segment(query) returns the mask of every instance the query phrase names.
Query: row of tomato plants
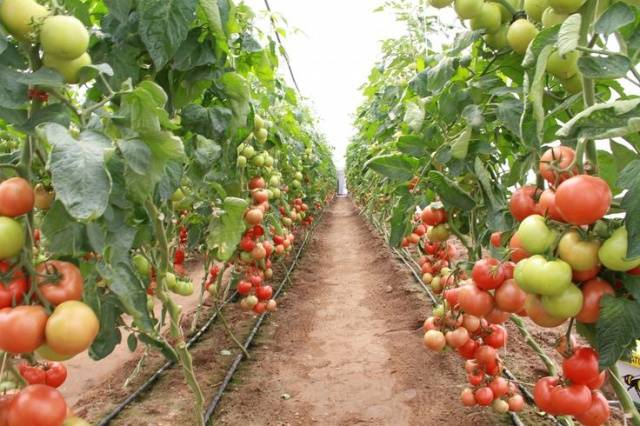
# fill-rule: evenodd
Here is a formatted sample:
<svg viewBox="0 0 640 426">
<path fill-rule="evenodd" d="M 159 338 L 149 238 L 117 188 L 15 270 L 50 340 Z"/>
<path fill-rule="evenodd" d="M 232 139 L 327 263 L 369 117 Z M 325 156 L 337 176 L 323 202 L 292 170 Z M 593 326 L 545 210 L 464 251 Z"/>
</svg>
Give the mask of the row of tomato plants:
<svg viewBox="0 0 640 426">
<path fill-rule="evenodd" d="M 634 377 L 619 377 L 616 363 L 634 350 L 640 334 L 640 246 L 639 199 L 640 143 L 634 123 L 638 115 L 637 72 L 640 13 L 633 3 L 585 0 L 530 0 L 520 1 L 433 0 L 390 2 L 407 25 L 407 36 L 383 42 L 383 58 L 372 71 L 363 89 L 366 100 L 357 112 L 357 133 L 347 152 L 347 177 L 350 190 L 366 212 L 389 224 L 391 245 L 411 248 L 418 257 L 424 280 L 443 300 L 425 322 L 425 345 L 432 350 L 454 349 L 464 360 L 469 384 L 460 397 L 465 406 L 492 406 L 498 412 L 521 411 L 525 402 L 515 386 L 501 377 L 508 338 L 503 323 L 511 319 L 546 366 L 550 375 L 538 379 L 532 390 L 538 410 L 588 425 L 603 425 L 610 417 L 608 402 L 599 390 L 608 377 L 630 422 L 640 425 L 640 416 L 627 391 Z M 544 328 L 565 327 L 558 348 L 564 359 L 560 370 L 525 328 L 528 320 Z M 452 6 L 460 21 L 446 23 L 431 12 Z M 452 246 L 450 237 L 466 247 L 462 254 Z M 573 337 L 576 331 L 583 337 L 579 345 Z"/>
<path fill-rule="evenodd" d="M 125 341 L 133 352 L 139 343 L 158 350 L 181 365 L 195 403 L 193 424 L 202 424 L 204 397 L 197 381 L 181 324 L 182 312 L 173 295 L 188 296 L 199 290 L 198 315 L 206 295 L 220 302 L 234 289 L 241 295 L 240 308 L 260 314 L 277 308 L 269 281 L 273 275 L 272 264 L 293 250 L 296 229 L 309 225 L 335 189 L 335 172 L 329 147 L 315 128 L 315 122 L 298 93 L 278 75 L 279 44 L 254 25 L 254 11 L 231 0 L 3 0 L 0 7 L 0 426 L 88 424 L 73 414 L 58 389 L 68 374 L 62 362 L 88 350 L 94 360 L 104 359 Z M 192 283 L 185 258 L 201 259 L 206 275 L 201 283 Z"/>
</svg>

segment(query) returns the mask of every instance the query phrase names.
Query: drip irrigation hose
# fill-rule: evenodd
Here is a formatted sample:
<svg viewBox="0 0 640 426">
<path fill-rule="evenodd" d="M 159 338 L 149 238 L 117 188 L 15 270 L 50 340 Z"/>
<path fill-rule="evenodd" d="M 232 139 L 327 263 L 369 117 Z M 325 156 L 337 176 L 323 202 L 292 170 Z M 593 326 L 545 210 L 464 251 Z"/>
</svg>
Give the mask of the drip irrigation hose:
<svg viewBox="0 0 640 426">
<path fill-rule="evenodd" d="M 208 425 L 220 403 L 227 388 L 245 355 L 241 351 L 236 357 L 230 366 L 225 375 L 224 379 L 207 408 L 204 414 L 204 423 Z M 295 269 L 300 258 L 303 252 L 306 247 L 310 237 L 314 232 L 316 228 L 323 218 L 325 209 L 323 210 L 318 219 L 307 233 L 294 259 L 273 298 L 277 299 L 288 281 L 290 280 L 290 276 Z M 247 352 L 251 344 L 263 323 L 267 313 L 262 313 L 258 319 L 246 340 L 243 346 Z"/>
<path fill-rule="evenodd" d="M 175 362 L 170 360 L 165 363 L 157 370 L 141 385 L 132 393 L 130 394 L 108 414 L 101 419 L 97 425 L 100 426 L 106 426 L 113 420 L 129 405 L 134 401 L 143 393 L 150 389 L 161 376 L 169 369 L 174 366 Z M 208 320 L 186 343 L 187 348 L 189 348 L 195 344 L 200 338 L 208 330 L 224 307 L 233 300 L 237 293 L 235 290 L 219 307 Z"/>
<path fill-rule="evenodd" d="M 420 276 L 406 258 L 404 254 L 395 248 L 391 247 L 391 249 L 394 254 L 411 272 L 414 279 L 429 298 L 435 307 L 439 302 L 432 292 L 430 288 L 427 287 Z M 526 399 L 530 403 L 535 403 L 531 392 L 519 382 L 515 376 L 510 372 L 508 368 L 504 367 L 503 370 L 503 375 L 508 379 L 514 382 L 518 387 Z M 524 425 L 517 413 L 509 411 L 509 415 L 512 421 L 515 426 L 524 426 Z M 374 227 L 381 236 L 385 236 L 387 234 L 372 220 L 370 220 Z M 556 424 L 560 424 L 555 417 L 548 415 L 548 418 Z M 415 260 L 411 259 L 411 262 L 415 264 Z M 365 213 L 360 209 L 361 214 Z"/>
</svg>

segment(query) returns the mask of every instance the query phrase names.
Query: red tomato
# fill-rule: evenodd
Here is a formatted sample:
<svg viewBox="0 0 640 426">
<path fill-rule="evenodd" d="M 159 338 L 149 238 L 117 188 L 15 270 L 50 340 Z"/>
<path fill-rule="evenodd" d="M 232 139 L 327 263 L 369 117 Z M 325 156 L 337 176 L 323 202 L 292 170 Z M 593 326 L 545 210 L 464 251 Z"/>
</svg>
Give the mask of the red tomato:
<svg viewBox="0 0 640 426">
<path fill-rule="evenodd" d="M 489 386 L 493 392 L 495 398 L 500 398 L 508 393 L 509 388 L 507 380 L 500 376 L 496 376 L 489 384 Z"/>
<path fill-rule="evenodd" d="M 523 247 L 517 234 L 513 234 L 510 240 L 509 244 L 509 248 L 511 251 L 510 257 L 512 261 L 516 263 L 523 259 L 530 257 L 530 255 Z"/>
<path fill-rule="evenodd" d="M 596 265 L 595 267 L 589 270 L 581 271 L 572 270 L 572 278 L 574 282 L 579 282 L 591 280 L 597 276 L 601 269 L 601 265 Z"/>
<path fill-rule="evenodd" d="M 534 388 L 533 394 L 534 396 L 534 400 L 539 409 L 550 414 L 558 414 L 553 412 L 552 411 L 551 398 L 551 394 L 553 390 L 558 383 L 558 378 L 548 376 L 543 378 L 539 379 Z"/>
<path fill-rule="evenodd" d="M 583 426 L 599 426 L 606 423 L 610 416 L 610 410 L 608 402 L 602 393 L 597 391 L 592 393 L 591 406 L 584 412 L 574 416 Z"/>
<path fill-rule="evenodd" d="M 565 221 L 557 208 L 556 201 L 556 194 L 552 189 L 547 189 L 543 191 L 536 206 L 536 212 L 541 215 L 545 216 L 557 221 Z"/>
<path fill-rule="evenodd" d="M 45 342 L 45 328 L 48 318 L 44 309 L 40 306 L 18 306 L 14 308 L 6 308 L 0 310 L 0 350 L 12 353 L 29 353 L 34 351 Z"/>
<path fill-rule="evenodd" d="M 489 335 L 484 338 L 485 344 L 497 349 L 504 347 L 506 344 L 508 335 L 506 329 L 502 326 L 494 324 L 489 325 L 491 331 Z"/>
<path fill-rule="evenodd" d="M 17 305 L 21 303 L 24 295 L 27 291 L 28 285 L 23 273 L 17 268 L 10 272 L 10 267 L 8 263 L 0 261 L 0 309 L 11 307 L 14 303 Z"/>
<path fill-rule="evenodd" d="M 487 258 L 476 261 L 472 270 L 472 277 L 477 287 L 483 290 L 487 290 L 494 289 L 500 286 L 505 281 L 503 270 L 499 260 L 492 258 Z"/>
<path fill-rule="evenodd" d="M 26 362 L 24 362 L 19 365 L 19 369 L 20 375 L 24 378 L 27 383 L 31 385 L 36 384 L 45 384 L 46 380 L 46 375 L 45 371 L 41 368 L 37 366 L 33 366 Z"/>
<path fill-rule="evenodd" d="M 538 190 L 535 186 L 526 186 L 516 190 L 510 200 L 510 210 L 512 215 L 516 220 L 521 221 L 527 217 L 536 213 L 536 204 L 535 197 Z"/>
<path fill-rule="evenodd" d="M 590 347 L 578 347 L 571 356 L 563 360 L 562 369 L 563 367 L 563 375 L 573 383 L 576 384 L 582 384 L 584 385 L 597 379 L 600 373 L 598 361 L 599 359 L 597 352 Z"/>
<path fill-rule="evenodd" d="M 583 307 L 575 319 L 580 322 L 592 324 L 598 322 L 600 311 L 600 301 L 603 296 L 607 294 L 612 295 L 616 294 L 613 288 L 608 282 L 598 278 L 586 282 L 582 285 L 583 301 Z"/>
<path fill-rule="evenodd" d="M 477 316 L 482 317 L 490 313 L 494 306 L 494 300 L 490 293 L 480 289 L 472 284 L 460 287 L 458 291 L 458 301 L 460 306 L 466 313 Z"/>
<path fill-rule="evenodd" d="M 572 384 L 568 386 L 556 386 L 551 392 L 551 404 L 549 413 L 564 415 L 578 415 L 583 413 L 591 407 L 591 390 L 585 385 Z"/>
<path fill-rule="evenodd" d="M 74 264 L 67 262 L 54 260 L 43 263 L 37 267 L 38 277 L 37 281 L 41 292 L 46 299 L 53 305 L 58 305 L 66 301 L 73 300 L 81 300 L 84 286 L 83 278 L 79 269 Z"/>
<path fill-rule="evenodd" d="M 593 390 L 596 390 L 601 388 L 604 383 L 606 379 L 606 371 L 602 371 L 597 377 L 587 383 L 586 382 L 586 386 Z"/>
<path fill-rule="evenodd" d="M 470 360 L 468 359 L 473 359 L 474 357 L 475 352 L 479 346 L 478 342 L 473 339 L 469 339 L 466 343 L 457 349 L 458 353 L 465 359 Z"/>
<path fill-rule="evenodd" d="M 59 362 L 49 362 L 45 365 L 46 379 L 46 385 L 56 388 L 60 386 L 66 381 L 67 375 L 67 370 L 65 366 Z"/>
<path fill-rule="evenodd" d="M 0 184 L 0 216 L 17 217 L 28 213 L 33 210 L 35 201 L 35 194 L 31 185 L 27 180 L 19 177 L 15 177 L 6 180 Z"/>
<path fill-rule="evenodd" d="M 514 279 L 507 279 L 495 292 L 494 299 L 498 308 L 506 312 L 515 313 L 519 312 L 524 306 L 527 296 L 527 295 L 517 284 Z"/>
<path fill-rule="evenodd" d="M 240 295 L 248 295 L 253 287 L 251 283 L 247 281 L 241 280 L 243 281 L 238 282 L 237 286 L 237 290 Z"/>
<path fill-rule="evenodd" d="M 556 204 L 559 211 L 566 222 L 576 225 L 590 225 L 603 217 L 608 211 L 611 204 L 612 194 L 608 184 L 602 178 L 586 175 L 577 175 L 563 182 L 558 188 L 556 192 Z"/>
<path fill-rule="evenodd" d="M 0 395 L 0 426 L 8 426 L 8 412 L 15 395 L 11 394 L 6 395 Z"/>
<path fill-rule="evenodd" d="M 266 184 L 264 179 L 262 177 L 256 176 L 257 177 L 253 177 L 249 182 L 249 186 L 248 184 L 250 190 L 261 189 L 265 188 Z"/>
<path fill-rule="evenodd" d="M 635 268 L 634 268 L 630 270 L 626 271 L 626 273 L 632 275 L 636 276 L 640 276 L 640 266 Z"/>
<path fill-rule="evenodd" d="M 493 246 L 497 248 L 501 246 L 501 232 L 493 232 L 490 237 L 490 241 Z"/>
<path fill-rule="evenodd" d="M 39 384 L 28 386 L 21 391 L 14 399 L 9 409 L 8 418 L 9 425 L 14 426 L 61 426 L 67 414 L 67 405 L 62 395 L 55 389 L 45 385 Z"/>
<path fill-rule="evenodd" d="M 553 185 L 559 184 L 573 175 L 578 173 L 577 167 L 574 167 L 571 171 L 559 173 L 552 169 L 552 165 L 560 169 L 566 169 L 572 164 L 575 158 L 575 152 L 572 148 L 565 146 L 558 146 L 547 150 L 541 157 L 539 167 L 540 173 L 546 181 Z"/>
<path fill-rule="evenodd" d="M 490 387 L 482 387 L 477 389 L 474 394 L 476 401 L 479 406 L 488 406 L 493 402 L 494 398 L 494 394 Z"/>
<path fill-rule="evenodd" d="M 501 324 L 505 322 L 509 319 L 510 315 L 510 313 L 503 311 L 496 307 L 494 307 L 491 312 L 485 316 L 485 319 L 491 324 Z"/>
<path fill-rule="evenodd" d="M 431 206 L 427 206 L 421 213 L 421 220 L 426 224 L 432 226 L 436 226 L 447 221 L 447 215 L 446 211 L 442 208 L 432 208 Z"/>
<path fill-rule="evenodd" d="M 260 287 L 256 289 L 256 296 L 257 296 L 259 300 L 264 301 L 271 299 L 272 295 L 273 295 L 273 291 L 271 286 L 263 286 L 265 287 Z"/>
<path fill-rule="evenodd" d="M 179 248 L 177 249 L 176 250 L 174 256 L 174 264 L 183 264 L 185 260 L 185 251 Z"/>
</svg>

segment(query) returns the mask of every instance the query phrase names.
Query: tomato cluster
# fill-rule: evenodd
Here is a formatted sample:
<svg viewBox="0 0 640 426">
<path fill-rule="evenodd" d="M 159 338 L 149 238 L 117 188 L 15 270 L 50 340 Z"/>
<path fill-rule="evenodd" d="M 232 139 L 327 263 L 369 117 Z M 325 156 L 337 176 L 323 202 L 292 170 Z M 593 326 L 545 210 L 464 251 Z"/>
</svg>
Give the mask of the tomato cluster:
<svg viewBox="0 0 640 426">
<path fill-rule="evenodd" d="M 437 202 L 425 207 L 416 217 L 415 226 L 412 233 L 403 239 L 401 244 L 403 248 L 418 244 L 424 238 L 433 243 L 444 242 L 449 238 L 450 232 L 446 224 L 447 220 L 447 214 L 441 203 Z"/>
</svg>

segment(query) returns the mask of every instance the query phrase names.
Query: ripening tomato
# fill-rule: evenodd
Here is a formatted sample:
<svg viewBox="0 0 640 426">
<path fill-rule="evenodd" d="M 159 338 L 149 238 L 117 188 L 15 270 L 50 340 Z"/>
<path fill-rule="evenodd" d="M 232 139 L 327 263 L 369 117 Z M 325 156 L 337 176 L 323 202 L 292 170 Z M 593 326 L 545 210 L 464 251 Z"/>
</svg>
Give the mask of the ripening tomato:
<svg viewBox="0 0 640 426">
<path fill-rule="evenodd" d="M 515 394 L 508 399 L 509 410 L 513 412 L 519 412 L 523 410 L 525 403 L 523 397 L 519 394 Z"/>
<path fill-rule="evenodd" d="M 489 335 L 485 336 L 484 339 L 485 344 L 497 349 L 504 347 L 506 344 L 508 335 L 506 329 L 500 325 L 492 324 L 489 326 L 491 331 Z"/>
<path fill-rule="evenodd" d="M 482 368 L 490 367 L 496 364 L 498 356 L 498 354 L 495 348 L 491 346 L 487 345 L 481 345 L 475 350 L 474 357 Z"/>
<path fill-rule="evenodd" d="M 462 310 L 469 314 L 482 317 L 490 313 L 494 306 L 494 301 L 492 295 L 486 291 L 480 289 L 474 285 L 471 284 L 460 287 L 458 291 L 458 301 Z"/>
<path fill-rule="evenodd" d="M 430 227 L 427 233 L 428 239 L 433 242 L 441 242 L 446 241 L 449 237 L 450 233 L 448 228 L 446 224 L 441 224 L 433 227 Z"/>
<path fill-rule="evenodd" d="M 446 345 L 446 339 L 443 333 L 437 330 L 430 330 L 425 333 L 423 342 L 425 347 L 433 351 L 439 352 L 443 350 Z"/>
<path fill-rule="evenodd" d="M 21 303 L 24 295 L 27 291 L 28 285 L 26 278 L 20 269 L 14 268 L 10 273 L 10 265 L 6 262 L 0 261 L 0 309 L 11 307 Z"/>
<path fill-rule="evenodd" d="M 257 225 L 263 222 L 263 212 L 258 208 L 253 208 L 249 210 L 248 210 L 246 214 L 245 215 L 245 219 L 248 224 L 253 225 Z"/>
<path fill-rule="evenodd" d="M 428 225 L 432 226 L 436 226 L 443 223 L 447 222 L 447 214 L 443 207 L 439 207 L 436 205 L 429 205 L 423 210 L 421 214 L 421 218 L 422 222 Z"/>
<path fill-rule="evenodd" d="M 29 353 L 34 351 L 45 341 L 45 326 L 47 322 L 47 315 L 44 309 L 40 306 L 18 306 L 14 308 L 6 308 L 0 310 L 0 350 L 12 353 Z"/>
<path fill-rule="evenodd" d="M 584 346 L 575 349 L 573 354 L 569 357 L 563 360 L 562 367 L 563 371 L 563 375 L 573 383 L 585 385 L 597 379 L 600 373 L 599 366 L 599 357 L 597 352 L 592 347 Z"/>
<path fill-rule="evenodd" d="M 505 281 L 504 273 L 500 261 L 494 258 L 485 258 L 475 262 L 472 271 L 472 278 L 478 288 L 485 290 L 488 290 L 497 288 Z"/>
<path fill-rule="evenodd" d="M 538 214 L 560 222 L 564 221 L 556 205 L 555 196 L 556 198 L 555 192 L 551 189 L 545 189 L 541 194 L 537 204 L 536 205 L 536 211 Z"/>
<path fill-rule="evenodd" d="M 448 345 L 453 348 L 458 348 L 465 344 L 470 338 L 469 331 L 463 327 L 459 327 L 454 330 L 447 332 L 445 336 Z"/>
<path fill-rule="evenodd" d="M 468 407 L 476 405 L 476 401 L 473 390 L 470 388 L 464 388 L 460 396 L 461 401 L 463 405 Z"/>
<path fill-rule="evenodd" d="M 585 411 L 574 416 L 583 426 L 600 426 L 606 423 L 610 416 L 610 411 L 609 404 L 605 396 L 600 392 L 596 391 L 592 393 L 590 407 Z"/>
<path fill-rule="evenodd" d="M 572 148 L 565 146 L 559 146 L 557 147 L 550 148 L 540 157 L 539 171 L 543 178 L 552 185 L 557 185 L 568 179 L 573 175 L 578 174 L 578 170 L 575 166 L 571 171 L 563 172 L 559 174 L 552 168 L 555 167 L 561 169 L 567 169 L 574 161 L 576 153 Z M 570 78 L 572 74 L 563 79 Z M 547 64 L 547 68 L 549 68 L 549 64 Z"/>
<path fill-rule="evenodd" d="M 549 228 L 544 217 L 537 214 L 529 216 L 522 220 L 516 233 L 523 247 L 528 253 L 535 254 L 541 254 L 547 252 L 555 240 L 557 235 L 555 231 Z"/>
<path fill-rule="evenodd" d="M 261 189 L 265 188 L 266 184 L 264 179 L 262 177 L 256 176 L 249 181 L 249 185 L 248 185 L 250 190 Z"/>
<path fill-rule="evenodd" d="M 567 318 L 575 316 L 580 312 L 583 306 L 583 295 L 580 289 L 572 284 L 561 293 L 551 296 L 546 295 L 542 297 L 542 304 L 546 312 L 550 315 L 557 318 Z"/>
<path fill-rule="evenodd" d="M 62 355 L 75 355 L 84 351 L 92 344 L 98 333 L 100 325 L 97 316 L 89 306 L 79 301 L 67 301 L 57 306 L 47 322 L 45 332 L 47 345 L 54 351 Z"/>
<path fill-rule="evenodd" d="M 35 193 L 30 183 L 24 179 L 19 177 L 15 177 L 6 180 L 0 183 L 0 216 L 17 217 L 28 213 L 33 210 L 35 201 Z"/>
<path fill-rule="evenodd" d="M 514 279 L 508 279 L 495 291 L 494 298 L 497 307 L 505 312 L 516 313 L 522 310 L 526 301 L 527 295 L 518 285 Z"/>
<path fill-rule="evenodd" d="M 538 31 L 534 24 L 525 19 L 518 19 L 510 25 L 507 35 L 507 40 L 510 47 L 516 52 L 520 54 L 524 54 L 532 40 L 537 36 Z"/>
<path fill-rule="evenodd" d="M 502 377 L 496 376 L 489 384 L 489 386 L 493 392 L 495 398 L 499 398 L 507 394 L 509 390 L 509 386 L 507 380 Z"/>
<path fill-rule="evenodd" d="M 496 307 L 494 307 L 485 317 L 485 318 L 489 324 L 502 324 L 507 321 L 510 317 L 510 313 L 503 311 Z"/>
<path fill-rule="evenodd" d="M 586 282 L 582 285 L 583 301 L 583 305 L 582 309 L 576 317 L 576 320 L 583 323 L 592 324 L 596 323 L 598 321 L 600 313 L 600 304 L 601 298 L 605 295 L 615 295 L 615 292 L 612 286 L 607 282 L 599 278 L 595 278 Z"/>
<path fill-rule="evenodd" d="M 536 213 L 536 203 L 535 199 L 538 189 L 534 186 L 526 186 L 516 190 L 513 194 L 510 200 L 509 205 L 512 216 L 518 221 L 522 221 L 527 217 Z"/>
<path fill-rule="evenodd" d="M 509 244 L 509 248 L 511 252 L 510 258 L 513 262 L 517 263 L 524 259 L 526 259 L 532 255 L 525 250 L 516 232 L 511 238 Z"/>
<path fill-rule="evenodd" d="M 577 231 L 569 231 L 563 235 L 558 244 L 558 256 L 570 265 L 573 270 L 582 271 L 592 270 L 599 264 L 598 251 L 600 247 L 600 243 L 593 240 L 584 240 Z"/>
<path fill-rule="evenodd" d="M 67 405 L 62 395 L 54 388 L 41 384 L 26 386 L 20 393 L 16 395 L 9 409 L 7 418 L 9 426 L 60 426 L 66 417 L 67 413 Z"/>
<path fill-rule="evenodd" d="M 501 247 L 501 237 L 502 233 L 498 231 L 497 232 L 493 232 L 490 237 L 490 242 L 492 246 L 497 247 L 495 248 Z"/>
<path fill-rule="evenodd" d="M 40 290 L 49 303 L 56 306 L 66 301 L 73 300 L 81 300 L 82 298 L 84 283 L 82 275 L 79 269 L 73 263 L 54 260 L 40 264 L 36 270 L 38 274 L 37 282 Z"/>
<path fill-rule="evenodd" d="M 565 322 L 567 318 L 557 318 L 552 316 L 547 313 L 543 306 L 539 296 L 531 294 L 527 296 L 524 308 L 527 314 L 533 322 L 542 327 L 549 328 L 553 328 L 558 326 Z"/>
<path fill-rule="evenodd" d="M 603 243 L 598 252 L 599 259 L 603 265 L 609 269 L 616 271 L 627 271 L 636 268 L 640 266 L 640 256 L 631 259 L 627 258 L 628 244 L 628 234 L 626 228 L 623 226 L 614 231 L 612 235 Z"/>
<path fill-rule="evenodd" d="M 589 225 L 594 223 L 605 215 L 611 206 L 612 194 L 607 182 L 598 177 L 586 175 L 579 175 L 570 178 L 560 184 L 556 192 L 556 205 L 560 213 L 566 222 L 576 225 Z"/>
</svg>

